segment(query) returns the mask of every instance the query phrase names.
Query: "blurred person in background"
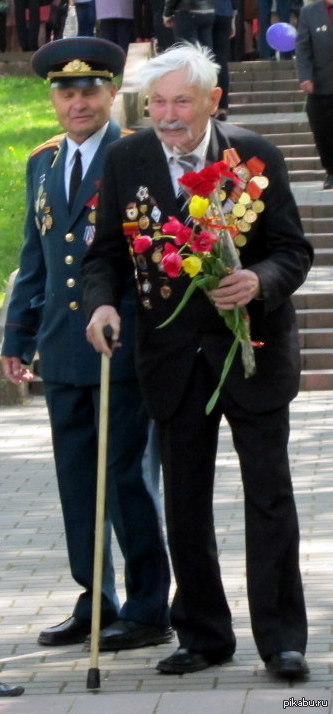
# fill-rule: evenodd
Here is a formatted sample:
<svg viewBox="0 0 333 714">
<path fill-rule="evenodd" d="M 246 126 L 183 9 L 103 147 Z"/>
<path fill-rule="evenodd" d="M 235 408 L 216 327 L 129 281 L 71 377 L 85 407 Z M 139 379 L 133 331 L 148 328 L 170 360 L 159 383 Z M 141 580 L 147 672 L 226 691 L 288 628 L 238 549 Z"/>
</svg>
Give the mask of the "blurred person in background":
<svg viewBox="0 0 333 714">
<path fill-rule="evenodd" d="M 165 26 L 173 29 L 174 35 L 176 42 L 187 41 L 194 44 L 198 42 L 203 46 L 213 49 L 213 27 L 215 10 L 214 5 L 214 0 L 166 0 L 163 12 L 163 21 Z"/>
<path fill-rule="evenodd" d="M 77 36 L 92 36 L 94 35 L 96 19 L 95 0 L 74 0 L 74 3 L 77 17 L 78 29 Z"/>
<path fill-rule="evenodd" d="M 221 120 L 226 120 L 228 107 L 229 77 L 229 70 L 228 63 L 230 60 L 230 39 L 235 36 L 235 18 L 237 13 L 236 4 L 236 0 L 215 0 L 215 15 L 213 27 L 213 50 L 217 61 L 220 66 L 218 78 L 218 83 L 222 90 L 222 95 L 219 102 L 219 106 L 215 117 Z"/>
<path fill-rule="evenodd" d="M 134 27 L 134 21 L 133 0 L 99 0 L 95 0 L 96 4 L 96 14 L 99 27 L 99 36 L 104 39 L 107 39 L 116 43 L 127 53 L 129 44 L 134 41 L 135 36 Z"/>
<path fill-rule="evenodd" d="M 333 0 L 317 0 L 306 5 L 301 9 L 298 22 L 296 45 L 296 59 L 300 86 L 307 96 L 306 103 L 306 110 L 311 128 L 322 165 L 326 172 L 323 189 L 328 190 L 333 189 L 333 135 L 332 131 L 333 121 Z"/>
</svg>

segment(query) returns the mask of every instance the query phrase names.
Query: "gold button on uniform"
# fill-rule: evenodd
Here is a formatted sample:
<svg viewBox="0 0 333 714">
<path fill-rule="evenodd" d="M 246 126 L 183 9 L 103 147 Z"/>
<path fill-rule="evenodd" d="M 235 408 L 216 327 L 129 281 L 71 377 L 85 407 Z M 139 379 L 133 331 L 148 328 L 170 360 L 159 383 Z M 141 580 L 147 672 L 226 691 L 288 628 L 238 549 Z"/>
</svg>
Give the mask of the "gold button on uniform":
<svg viewBox="0 0 333 714">
<path fill-rule="evenodd" d="M 76 282 L 73 278 L 69 278 L 66 282 L 67 287 L 69 287 L 70 288 L 75 286 Z"/>
<path fill-rule="evenodd" d="M 75 237 L 73 233 L 67 233 L 65 236 L 65 241 L 67 242 L 71 242 L 75 240 Z"/>
<path fill-rule="evenodd" d="M 68 263 L 68 265 L 73 263 L 74 261 L 74 259 L 72 255 L 67 255 L 64 260 L 67 265 Z"/>
<path fill-rule="evenodd" d="M 79 307 L 79 303 L 77 301 L 73 301 L 69 303 L 69 308 L 74 311 L 75 309 L 76 311 Z"/>
</svg>

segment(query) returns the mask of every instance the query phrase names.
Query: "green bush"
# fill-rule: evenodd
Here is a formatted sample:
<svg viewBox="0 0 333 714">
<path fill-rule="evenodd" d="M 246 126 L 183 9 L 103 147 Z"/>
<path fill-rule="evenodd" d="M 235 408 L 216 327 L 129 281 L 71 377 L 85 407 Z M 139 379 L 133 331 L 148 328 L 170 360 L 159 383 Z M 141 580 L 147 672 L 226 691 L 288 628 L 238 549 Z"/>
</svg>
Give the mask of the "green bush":
<svg viewBox="0 0 333 714">
<path fill-rule="evenodd" d="M 0 100 L 1 112 L 0 135 L 0 154 L 2 159 L 0 173 L 0 297 L 4 293 L 9 274 L 18 267 L 19 254 L 22 243 L 25 211 L 25 174 L 27 158 L 34 147 L 61 131 L 49 99 L 49 86 L 47 82 L 35 77 L 2 77 L 0 79 Z"/>
</svg>

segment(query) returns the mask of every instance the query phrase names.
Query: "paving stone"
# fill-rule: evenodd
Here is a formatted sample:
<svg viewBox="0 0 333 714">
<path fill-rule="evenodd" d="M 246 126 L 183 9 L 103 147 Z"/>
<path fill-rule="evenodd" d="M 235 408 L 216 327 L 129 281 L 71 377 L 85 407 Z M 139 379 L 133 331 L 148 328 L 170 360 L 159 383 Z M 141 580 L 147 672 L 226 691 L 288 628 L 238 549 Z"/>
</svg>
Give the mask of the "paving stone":
<svg viewBox="0 0 333 714">
<path fill-rule="evenodd" d="M 229 714 L 238 714 L 243 708 L 246 696 L 246 692 L 232 692 L 228 691 L 224 692 L 195 692 L 167 693 L 163 694 L 156 710 L 156 714 L 204 714 L 204 712 L 211 714 L 221 714 L 225 712 Z"/>
</svg>

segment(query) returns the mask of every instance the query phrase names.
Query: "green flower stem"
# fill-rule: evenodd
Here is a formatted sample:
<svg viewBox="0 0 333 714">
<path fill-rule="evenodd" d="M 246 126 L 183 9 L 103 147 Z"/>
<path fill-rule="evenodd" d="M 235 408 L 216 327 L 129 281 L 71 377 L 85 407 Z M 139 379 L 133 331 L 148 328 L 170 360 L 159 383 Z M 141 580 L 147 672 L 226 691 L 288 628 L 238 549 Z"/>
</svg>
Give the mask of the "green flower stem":
<svg viewBox="0 0 333 714">
<path fill-rule="evenodd" d="M 222 387 L 228 374 L 240 343 L 238 337 L 235 338 L 228 353 L 224 362 L 223 369 L 221 375 L 220 380 L 214 392 L 206 405 L 205 410 L 206 415 L 210 414 L 215 406 L 219 398 Z"/>
</svg>

